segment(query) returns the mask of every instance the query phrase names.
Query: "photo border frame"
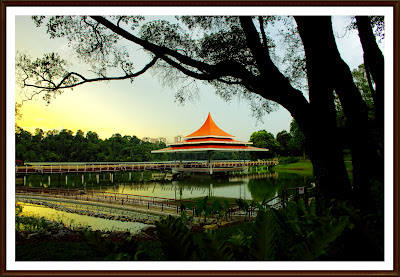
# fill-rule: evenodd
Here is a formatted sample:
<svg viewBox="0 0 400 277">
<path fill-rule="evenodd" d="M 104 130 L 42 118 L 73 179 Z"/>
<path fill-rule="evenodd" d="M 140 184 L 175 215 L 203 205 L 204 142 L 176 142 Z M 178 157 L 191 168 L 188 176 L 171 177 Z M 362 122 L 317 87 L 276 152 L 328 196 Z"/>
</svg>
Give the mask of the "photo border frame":
<svg viewBox="0 0 400 277">
<path fill-rule="evenodd" d="M 0 187 L 1 211 L 0 232 L 1 260 L 0 258 L 1 276 L 107 276 L 111 275 L 120 276 L 235 276 L 352 276 L 400 276 L 399 253 L 399 175 L 399 126 L 400 122 L 399 105 L 399 24 L 399 17 L 400 1 L 303 1 L 114 1 L 66 1 L 62 0 L 46 1 L 15 1 L 1 0 L 1 55 L 0 64 L 1 68 L 0 81 L 1 113 L 1 149 L 0 156 L 1 160 L 0 173 L 1 182 Z M 386 6 L 393 7 L 394 31 L 393 44 L 393 64 L 394 68 L 393 101 L 394 117 L 393 121 L 394 141 L 393 149 L 394 183 L 393 204 L 394 252 L 393 271 L 321 271 L 317 270 L 313 271 L 260 271 L 246 270 L 240 271 L 214 270 L 194 271 L 182 270 L 172 271 L 168 270 L 162 271 L 151 270 L 129 271 L 47 271 L 10 271 L 6 269 L 6 242 L 7 238 L 6 229 L 6 194 L 7 190 L 6 177 L 6 155 L 7 149 L 6 126 L 7 109 L 6 80 L 6 8 L 13 6 L 67 6 L 128 6 L 186 6 L 190 7 L 203 6 L 216 6 L 220 7 L 237 6 L 308 6 L 313 7 L 344 6 Z"/>
</svg>

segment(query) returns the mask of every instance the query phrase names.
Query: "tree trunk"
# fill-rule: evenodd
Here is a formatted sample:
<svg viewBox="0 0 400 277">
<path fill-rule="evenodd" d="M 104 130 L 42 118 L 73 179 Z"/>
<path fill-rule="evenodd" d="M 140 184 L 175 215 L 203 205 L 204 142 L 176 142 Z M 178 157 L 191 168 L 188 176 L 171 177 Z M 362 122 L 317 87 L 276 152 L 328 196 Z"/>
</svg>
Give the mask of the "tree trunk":
<svg viewBox="0 0 400 277">
<path fill-rule="evenodd" d="M 302 93 L 294 89 L 289 82 L 279 71 L 273 63 L 260 42 L 260 37 L 250 17 L 241 17 L 241 24 L 246 36 L 248 45 L 260 71 L 260 75 L 255 77 L 255 81 L 250 85 L 256 93 L 267 99 L 273 100 L 287 109 L 295 119 L 305 135 L 310 152 L 310 156 L 314 169 L 320 202 L 320 209 L 326 207 L 332 198 L 341 199 L 349 198 L 350 187 L 341 149 L 337 138 L 336 115 L 332 87 L 327 86 L 328 75 L 321 69 L 325 69 L 324 59 L 316 58 L 309 53 L 315 50 L 320 52 L 324 50 L 319 47 L 319 37 L 313 33 L 309 44 L 305 45 L 307 58 L 307 66 L 310 90 L 310 104 L 305 98 Z"/>
<path fill-rule="evenodd" d="M 383 129 L 384 112 L 383 107 L 384 109 L 384 59 L 383 55 L 376 42 L 375 36 L 374 36 L 370 21 L 368 16 L 356 16 L 356 23 L 358 30 L 360 39 L 364 53 L 364 60 L 366 71 L 371 73 L 371 75 L 376 85 L 376 90 L 375 105 L 376 113 L 375 118 L 378 126 L 381 126 Z"/>
<path fill-rule="evenodd" d="M 353 169 L 353 187 L 356 203 L 364 210 L 371 208 L 372 195 L 370 191 L 371 183 L 372 179 L 378 180 L 383 183 L 383 156 L 379 154 L 379 150 L 384 146 L 378 146 L 381 140 L 382 144 L 384 140 L 379 138 L 379 134 L 383 134 L 383 130 L 376 129 L 368 120 L 368 113 L 366 105 L 362 98 L 360 93 L 354 84 L 350 70 L 347 65 L 341 59 L 337 54 L 335 84 L 335 89 L 341 101 L 344 112 L 348 120 L 346 124 L 347 134 L 351 149 Z"/>
<path fill-rule="evenodd" d="M 372 176 L 381 171 L 382 161 L 376 153 L 376 149 L 370 142 L 371 133 L 369 132 L 367 108 L 365 103 L 362 99 L 361 94 L 355 85 L 349 67 L 341 58 L 337 48 L 332 30 L 331 22 L 329 17 L 325 18 L 310 17 L 302 18 L 296 18 L 306 51 L 307 62 L 314 66 L 318 66 L 318 61 L 324 61 L 319 67 L 325 66 L 326 86 L 335 90 L 339 97 L 345 114 L 348 120 L 348 138 L 351 146 L 353 166 L 353 188 L 354 192 L 353 199 L 358 206 L 365 210 L 370 206 L 371 197 L 369 184 Z M 311 49 L 305 45 L 312 45 L 318 32 L 318 40 L 320 44 Z M 311 87 L 310 89 L 310 99 L 311 97 Z"/>
<path fill-rule="evenodd" d="M 373 125 L 369 124 L 368 126 L 368 132 L 363 139 L 368 146 L 368 151 L 359 150 L 360 162 L 369 164 L 362 168 L 365 174 L 362 186 L 374 179 L 383 184 L 384 178 L 384 57 L 378 46 L 372 30 L 371 24 L 368 16 L 356 16 L 356 23 L 358 28 L 360 40 L 364 51 L 364 61 L 367 74 L 370 73 L 375 83 L 376 87 L 374 103 L 375 109 L 375 120 Z M 367 203 L 363 204 L 368 208 L 373 208 Z"/>
<path fill-rule="evenodd" d="M 311 126 L 310 131 L 305 133 L 310 153 L 310 157 L 314 167 L 314 174 L 316 178 L 318 193 L 325 203 L 333 198 L 340 199 L 348 199 L 350 196 L 350 184 L 343 159 L 342 149 L 338 135 L 338 130 L 336 120 L 336 113 L 334 101 L 333 88 L 331 84 L 331 77 L 334 73 L 335 69 L 329 61 L 330 57 L 327 54 L 327 48 L 337 46 L 331 41 L 324 40 L 324 34 L 327 30 L 332 29 L 331 24 L 330 17 L 295 17 L 304 46 L 306 55 L 306 64 L 309 87 L 309 92 L 311 111 Z"/>
</svg>

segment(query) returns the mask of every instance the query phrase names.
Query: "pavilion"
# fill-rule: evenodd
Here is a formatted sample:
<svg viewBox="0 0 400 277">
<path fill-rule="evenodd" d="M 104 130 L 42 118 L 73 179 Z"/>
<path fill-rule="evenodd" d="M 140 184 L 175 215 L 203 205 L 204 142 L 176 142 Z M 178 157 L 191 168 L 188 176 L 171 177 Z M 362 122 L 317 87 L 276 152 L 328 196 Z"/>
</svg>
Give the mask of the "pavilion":
<svg viewBox="0 0 400 277">
<path fill-rule="evenodd" d="M 151 151 L 151 153 L 171 153 L 194 152 L 206 152 L 208 157 L 208 173 L 213 175 L 212 158 L 212 154 L 217 151 L 240 152 L 263 151 L 269 151 L 268 149 L 249 146 L 253 142 L 246 142 L 235 140 L 233 136 L 220 129 L 213 120 L 210 113 L 209 113 L 205 122 L 198 130 L 191 134 L 186 136 L 184 140 L 167 144 L 167 148 Z M 225 171 L 229 171 L 228 167 Z"/>
</svg>

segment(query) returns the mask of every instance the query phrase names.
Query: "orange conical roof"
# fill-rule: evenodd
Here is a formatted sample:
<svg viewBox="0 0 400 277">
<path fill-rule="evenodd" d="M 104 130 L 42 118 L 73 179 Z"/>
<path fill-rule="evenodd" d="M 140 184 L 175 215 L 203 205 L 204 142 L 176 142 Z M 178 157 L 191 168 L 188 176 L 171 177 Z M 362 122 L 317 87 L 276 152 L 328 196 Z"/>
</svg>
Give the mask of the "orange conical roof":
<svg viewBox="0 0 400 277">
<path fill-rule="evenodd" d="M 212 118 L 210 112 L 205 122 L 202 127 L 193 133 L 185 137 L 188 137 L 186 138 L 203 137 L 233 137 L 233 136 L 225 132 L 218 127 L 214 122 Z"/>
</svg>

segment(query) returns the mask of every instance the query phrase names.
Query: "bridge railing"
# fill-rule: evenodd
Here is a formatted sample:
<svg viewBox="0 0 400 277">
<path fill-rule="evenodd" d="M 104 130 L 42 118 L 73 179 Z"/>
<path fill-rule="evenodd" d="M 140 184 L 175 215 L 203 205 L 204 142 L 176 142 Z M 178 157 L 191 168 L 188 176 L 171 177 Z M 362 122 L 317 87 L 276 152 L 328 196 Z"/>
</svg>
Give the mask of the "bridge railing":
<svg viewBox="0 0 400 277">
<path fill-rule="evenodd" d="M 170 212 L 178 214 L 182 212 L 181 205 L 184 204 L 185 206 L 184 210 L 190 215 L 195 216 L 196 201 L 166 198 L 160 197 L 128 194 L 96 191 L 89 191 L 83 192 L 82 190 L 74 189 L 48 188 L 37 188 L 17 187 L 16 192 L 16 196 L 21 195 L 30 195 L 34 196 L 49 197 L 49 201 L 54 198 L 59 199 L 67 199 L 83 201 L 87 202 L 89 204 L 94 204 L 93 202 L 131 207 L 160 212 Z M 230 203 L 228 212 L 230 217 L 244 216 L 235 203 Z M 207 203 L 210 207 L 213 203 Z"/>
<path fill-rule="evenodd" d="M 44 165 L 33 165 L 15 166 L 15 174 L 46 173 L 71 173 L 102 172 L 132 171 L 155 170 L 167 170 L 179 167 L 180 163 L 168 161 L 170 162 L 154 162 L 132 163 L 127 163 L 97 164 L 93 163 L 83 164 L 66 164 Z M 211 167 L 216 168 L 221 167 L 225 168 L 245 166 L 270 165 L 274 165 L 278 163 L 277 159 L 272 161 L 217 161 L 211 163 Z M 188 162 L 182 162 L 184 168 L 205 168 L 210 165 L 204 161 L 190 161 Z"/>
</svg>

